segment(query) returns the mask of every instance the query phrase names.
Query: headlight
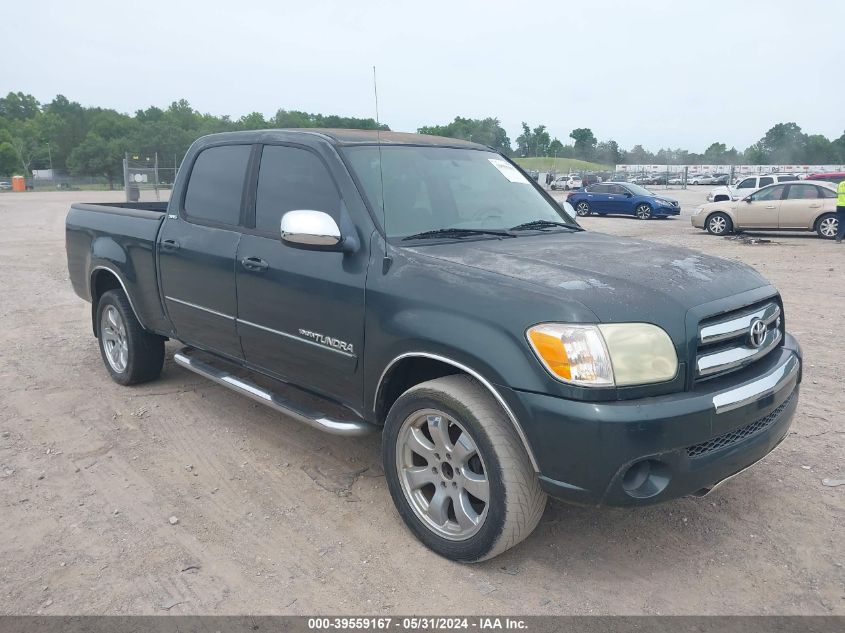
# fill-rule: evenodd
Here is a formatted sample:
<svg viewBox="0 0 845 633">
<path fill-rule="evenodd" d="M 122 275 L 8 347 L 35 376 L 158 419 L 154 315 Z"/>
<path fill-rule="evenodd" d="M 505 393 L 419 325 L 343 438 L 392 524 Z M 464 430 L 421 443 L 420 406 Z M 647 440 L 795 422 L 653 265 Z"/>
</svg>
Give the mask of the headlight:
<svg viewBox="0 0 845 633">
<path fill-rule="evenodd" d="M 704 211 L 704 207 L 702 206 L 700 206 L 695 210 L 694 215 L 697 215 L 703 212 Z"/>
<path fill-rule="evenodd" d="M 655 325 L 644 323 L 631 323 L 588 325 L 576 325 L 549 323 L 532 326 L 526 332 L 528 340 L 533 350 L 548 371 L 559 381 L 575 385 L 592 387 L 625 386 L 661 382 L 672 379 L 677 373 L 678 361 L 674 346 L 667 333 Z"/>
</svg>

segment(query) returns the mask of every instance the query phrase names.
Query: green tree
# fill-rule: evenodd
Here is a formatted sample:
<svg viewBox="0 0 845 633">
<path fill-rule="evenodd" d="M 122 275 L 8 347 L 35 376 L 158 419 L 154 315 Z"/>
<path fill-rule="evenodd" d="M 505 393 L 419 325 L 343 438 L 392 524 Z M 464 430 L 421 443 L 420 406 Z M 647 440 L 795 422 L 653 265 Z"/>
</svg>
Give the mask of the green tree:
<svg viewBox="0 0 845 633">
<path fill-rule="evenodd" d="M 476 119 L 457 117 L 450 123 L 445 125 L 423 126 L 416 131 L 422 134 L 427 134 L 467 140 L 489 146 L 507 154 L 511 153 L 510 141 L 505 131 L 501 126 L 499 120 L 494 118 Z"/>
<path fill-rule="evenodd" d="M 32 95 L 28 95 L 21 92 L 14 93 L 10 91 L 5 98 L 0 98 L 0 119 L 4 119 L 22 121 L 34 118 L 40 111 L 40 104 Z"/>
<path fill-rule="evenodd" d="M 806 142 L 806 136 L 795 122 L 779 123 L 769 129 L 765 135 L 758 143 L 767 156 L 769 162 L 776 164 L 798 162 L 803 155 Z"/>
<path fill-rule="evenodd" d="M 597 145 L 597 140 L 590 128 L 578 128 L 571 131 L 570 136 L 574 141 L 574 150 L 576 156 L 585 160 L 591 160 L 594 156 Z"/>
<path fill-rule="evenodd" d="M 114 189 L 114 184 L 122 175 L 122 161 L 128 144 L 125 140 L 119 139 L 107 140 L 92 130 L 86 137 L 82 143 L 74 149 L 68 159 L 68 165 L 73 175 L 96 175 L 106 177 L 110 189 Z"/>
<path fill-rule="evenodd" d="M 824 135 L 817 134 L 806 136 L 804 144 L 803 155 L 801 158 L 801 162 L 813 164 L 826 164 L 835 163 L 838 158 L 837 147 L 828 139 Z"/>
</svg>

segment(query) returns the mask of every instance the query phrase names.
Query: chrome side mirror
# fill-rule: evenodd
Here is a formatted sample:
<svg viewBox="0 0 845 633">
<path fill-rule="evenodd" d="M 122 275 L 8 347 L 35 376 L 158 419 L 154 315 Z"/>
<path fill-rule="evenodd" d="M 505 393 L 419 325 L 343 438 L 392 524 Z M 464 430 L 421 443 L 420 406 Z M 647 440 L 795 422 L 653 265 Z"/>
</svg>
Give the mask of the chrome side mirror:
<svg viewBox="0 0 845 633">
<path fill-rule="evenodd" d="M 339 248 L 343 241 L 340 229 L 334 219 L 327 213 L 315 210 L 293 210 L 285 213 L 281 219 L 281 239 L 286 243 L 307 248 L 323 249 L 330 250 Z"/>
</svg>

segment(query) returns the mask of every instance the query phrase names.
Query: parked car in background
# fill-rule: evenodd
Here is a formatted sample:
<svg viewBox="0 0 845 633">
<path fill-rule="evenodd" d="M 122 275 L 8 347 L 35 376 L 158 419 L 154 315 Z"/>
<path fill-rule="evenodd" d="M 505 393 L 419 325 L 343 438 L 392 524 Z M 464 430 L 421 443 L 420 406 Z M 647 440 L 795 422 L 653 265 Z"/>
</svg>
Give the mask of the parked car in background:
<svg viewBox="0 0 845 633">
<path fill-rule="evenodd" d="M 560 176 L 554 179 L 550 184 L 550 188 L 553 190 L 565 190 L 567 187 L 567 183 L 569 179 L 568 175 L 564 176 Z"/>
<path fill-rule="evenodd" d="M 650 177 L 649 175 L 637 175 L 628 177 L 627 182 L 640 185 L 648 184 Z"/>
<path fill-rule="evenodd" d="M 581 176 L 582 186 L 583 187 L 602 182 L 602 178 L 597 175 L 593 174 L 584 174 Z"/>
<path fill-rule="evenodd" d="M 668 184 L 669 178 L 667 174 L 663 173 L 661 174 L 654 174 L 649 177 L 646 184 L 655 185 L 664 185 Z"/>
<path fill-rule="evenodd" d="M 809 180 L 830 182 L 836 184 L 845 180 L 845 172 L 830 172 L 828 173 L 816 173 L 807 175 L 806 178 Z"/>
<path fill-rule="evenodd" d="M 656 195 L 644 188 L 632 183 L 611 183 L 594 184 L 588 187 L 583 191 L 568 195 L 567 199 L 579 216 L 587 216 L 593 214 L 602 215 L 633 215 L 642 220 L 654 218 L 663 218 L 674 215 L 680 215 L 680 206 L 677 200 Z"/>
<path fill-rule="evenodd" d="M 1 183 L 0 181 L 0 190 L 8 190 L 12 189 L 12 186 L 10 182 L 6 181 L 2 181 Z"/>
<path fill-rule="evenodd" d="M 529 177 L 538 182 L 539 182 L 540 171 L 536 170 L 530 170 L 527 172 L 529 176 Z"/>
<path fill-rule="evenodd" d="M 580 176 L 576 174 L 569 174 L 565 183 L 565 190 L 579 189 L 583 186 L 583 182 Z"/>
<path fill-rule="evenodd" d="M 673 174 L 668 180 L 668 184 L 673 185 L 679 185 L 684 184 L 685 181 L 683 173 Z"/>
<path fill-rule="evenodd" d="M 719 185 L 726 185 L 730 184 L 730 174 L 714 174 L 714 176 L 712 184 Z"/>
<path fill-rule="evenodd" d="M 797 176 L 790 174 L 764 174 L 766 175 L 744 177 L 733 186 L 724 186 L 715 188 L 708 194 L 707 198 L 708 202 L 717 202 L 729 200 L 737 200 L 754 191 L 768 185 L 773 184 L 798 180 Z"/>
<path fill-rule="evenodd" d="M 711 174 L 695 174 L 688 176 L 688 184 L 697 185 L 710 184 L 714 184 L 716 178 Z"/>
<path fill-rule="evenodd" d="M 773 230 L 816 231 L 821 238 L 830 239 L 835 237 L 838 226 L 835 214 L 837 197 L 834 184 L 824 181 L 803 180 L 799 181 L 769 184 L 737 200 L 728 200 L 706 204 L 697 209 L 691 219 L 693 227 L 704 229 L 714 235 L 723 235 L 740 230 Z"/>
</svg>

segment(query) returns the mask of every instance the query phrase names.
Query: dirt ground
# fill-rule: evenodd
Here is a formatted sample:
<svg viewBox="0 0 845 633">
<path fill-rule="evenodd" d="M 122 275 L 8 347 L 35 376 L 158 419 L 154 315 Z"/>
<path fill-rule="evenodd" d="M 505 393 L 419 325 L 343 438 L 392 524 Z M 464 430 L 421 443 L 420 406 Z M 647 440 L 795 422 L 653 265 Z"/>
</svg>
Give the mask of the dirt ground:
<svg viewBox="0 0 845 633">
<path fill-rule="evenodd" d="M 584 509 L 551 502 L 537 530 L 526 542 L 497 559 L 474 566 L 455 565 L 430 553 L 407 532 L 393 508 L 379 462 L 379 438 L 341 439 L 302 426 L 168 362 L 159 381 L 138 387 L 124 388 L 108 379 L 91 332 L 89 305 L 75 296 L 68 281 L 64 245 L 64 217 L 70 202 L 120 200 L 121 193 L 0 193 L 0 543 L 0 614 L 94 614 L 437 614 L 845 614 L 845 486 L 825 486 L 822 480 L 845 479 L 845 398 L 841 326 L 845 308 L 845 246 L 806 235 L 766 235 L 772 243 L 752 245 L 708 235 L 689 226 L 689 216 L 710 187 L 668 192 L 684 204 L 681 218 L 646 222 L 621 218 L 586 218 L 588 229 L 686 246 L 756 266 L 783 291 L 788 327 L 804 346 L 806 364 L 800 404 L 791 435 L 777 452 L 704 499 L 684 499 L 649 509 Z"/>
</svg>

